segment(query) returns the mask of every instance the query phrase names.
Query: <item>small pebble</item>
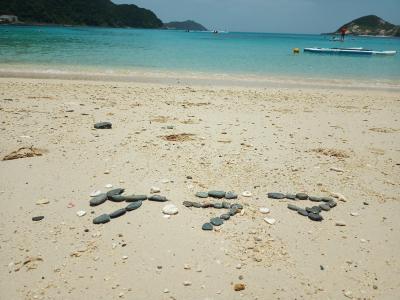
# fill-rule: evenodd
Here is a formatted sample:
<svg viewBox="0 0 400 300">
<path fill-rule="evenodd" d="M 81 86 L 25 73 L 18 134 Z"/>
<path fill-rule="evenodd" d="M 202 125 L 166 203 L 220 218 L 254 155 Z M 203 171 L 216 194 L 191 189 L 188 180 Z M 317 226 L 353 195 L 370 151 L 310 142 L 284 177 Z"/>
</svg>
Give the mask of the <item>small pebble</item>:
<svg viewBox="0 0 400 300">
<path fill-rule="evenodd" d="M 36 205 L 41 205 L 48 204 L 51 202 L 47 199 L 44 198 L 40 199 L 36 201 Z"/>
<path fill-rule="evenodd" d="M 164 206 L 162 210 L 163 213 L 167 215 L 173 215 L 178 214 L 178 208 L 173 204 L 169 204 L 165 206 Z"/>
<path fill-rule="evenodd" d="M 247 197 L 251 197 L 252 195 L 253 194 L 249 191 L 244 191 L 242 194 L 242 196 Z"/>
<path fill-rule="evenodd" d="M 321 209 L 325 211 L 329 211 L 331 208 L 328 204 L 324 203 L 325 204 L 320 204 L 319 206 Z"/>
<path fill-rule="evenodd" d="M 110 221 L 110 216 L 108 214 L 105 214 L 101 215 L 93 219 L 93 224 L 104 224 Z"/>
<path fill-rule="evenodd" d="M 105 188 L 111 188 L 114 186 L 111 184 L 107 184 L 106 183 Z"/>
<path fill-rule="evenodd" d="M 183 284 L 185 286 L 190 286 L 193 284 L 189 281 L 184 281 Z"/>
<path fill-rule="evenodd" d="M 235 193 L 231 191 L 230 191 L 226 193 L 225 198 L 228 199 L 237 199 L 238 197 L 239 196 Z"/>
<path fill-rule="evenodd" d="M 32 217 L 32 221 L 40 221 L 45 218 L 43 217 L 45 216 L 34 216 L 36 217 Z"/>
<path fill-rule="evenodd" d="M 292 194 L 287 194 L 286 193 L 285 198 L 291 200 L 295 200 L 296 199 L 296 195 Z"/>
<path fill-rule="evenodd" d="M 309 200 L 315 202 L 321 202 L 322 201 L 322 197 L 313 196 L 309 196 Z"/>
<path fill-rule="evenodd" d="M 226 194 L 224 191 L 219 191 L 213 190 L 208 192 L 208 196 L 215 198 L 224 198 Z"/>
<path fill-rule="evenodd" d="M 270 209 L 265 207 L 261 207 L 260 209 L 259 207 L 259 211 L 263 214 L 268 214 L 270 211 Z"/>
<path fill-rule="evenodd" d="M 343 221 L 336 221 L 335 224 L 337 226 L 346 226 L 346 223 Z"/>
<path fill-rule="evenodd" d="M 160 191 L 160 188 L 154 186 L 150 188 L 150 192 L 151 194 L 160 193 L 161 189 Z"/>
<path fill-rule="evenodd" d="M 82 217 L 82 216 L 86 215 L 86 212 L 82 210 L 78 211 L 76 213 L 78 217 Z"/>
<path fill-rule="evenodd" d="M 357 212 L 351 212 L 350 215 L 353 216 L 359 216 L 359 213 Z"/>
<path fill-rule="evenodd" d="M 209 194 L 208 196 L 208 192 L 198 192 L 194 195 L 197 197 L 202 198 L 208 198 Z"/>
<path fill-rule="evenodd" d="M 124 208 L 120 209 L 119 209 L 115 211 L 110 214 L 109 215 L 111 219 L 119 217 L 125 214 L 126 213 L 126 209 Z"/>
<path fill-rule="evenodd" d="M 160 202 L 164 202 L 168 201 L 166 197 L 164 196 L 157 195 L 153 195 L 149 197 L 148 200 L 151 201 Z"/>
<path fill-rule="evenodd" d="M 308 218 L 314 221 L 318 221 L 318 222 L 323 220 L 323 217 L 321 215 L 314 213 L 312 213 L 312 212 L 308 214 Z"/>
<path fill-rule="evenodd" d="M 272 225 L 273 225 L 277 222 L 276 221 L 274 218 L 270 218 L 266 217 L 265 219 L 264 217 L 264 221 L 269 224 Z"/>
<path fill-rule="evenodd" d="M 308 212 L 304 209 L 300 209 L 296 212 L 299 212 L 297 213 L 303 216 L 308 216 Z"/>
<path fill-rule="evenodd" d="M 223 214 L 219 217 L 224 220 L 229 220 L 230 219 L 230 215 L 228 214 Z"/>
<path fill-rule="evenodd" d="M 236 283 L 234 286 L 234 290 L 237 291 L 241 291 L 245 289 L 245 284 L 241 283 Z"/>
</svg>

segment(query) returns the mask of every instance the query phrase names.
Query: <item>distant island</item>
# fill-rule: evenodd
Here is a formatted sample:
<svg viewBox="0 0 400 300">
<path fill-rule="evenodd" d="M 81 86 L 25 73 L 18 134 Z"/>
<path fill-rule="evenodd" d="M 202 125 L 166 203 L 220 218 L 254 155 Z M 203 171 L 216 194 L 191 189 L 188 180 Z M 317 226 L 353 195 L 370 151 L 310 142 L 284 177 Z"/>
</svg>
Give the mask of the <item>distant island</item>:
<svg viewBox="0 0 400 300">
<path fill-rule="evenodd" d="M 207 28 L 206 28 L 202 25 L 191 20 L 187 20 L 187 21 L 180 22 L 176 21 L 163 24 L 163 28 L 168 29 L 182 30 L 191 31 L 207 31 Z"/>
<path fill-rule="evenodd" d="M 71 25 L 93 26 L 116 27 L 151 28 L 161 28 L 163 25 L 162 21 L 151 11 L 134 5 L 124 5 L 126 4 L 117 5 L 109 0 L 6 0 L 0 0 L 0 23 L 7 24 L 48 24 Z"/>
<path fill-rule="evenodd" d="M 400 37 L 400 27 L 390 23 L 375 15 L 370 15 L 361 17 L 343 25 L 336 31 L 332 34 L 339 34 L 342 27 L 346 28 L 348 34 L 357 35 L 385 36 L 391 36 Z"/>
</svg>

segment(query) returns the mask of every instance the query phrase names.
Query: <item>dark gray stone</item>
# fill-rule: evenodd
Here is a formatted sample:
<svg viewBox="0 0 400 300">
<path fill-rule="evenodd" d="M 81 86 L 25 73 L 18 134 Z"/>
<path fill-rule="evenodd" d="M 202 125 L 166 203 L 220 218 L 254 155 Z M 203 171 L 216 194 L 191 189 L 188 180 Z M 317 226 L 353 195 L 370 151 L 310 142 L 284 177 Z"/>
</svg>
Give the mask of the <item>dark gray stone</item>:
<svg viewBox="0 0 400 300">
<path fill-rule="evenodd" d="M 36 221 L 34 222 L 39 221 L 40 221 L 44 219 L 44 216 L 34 216 L 36 217 L 32 217 L 32 221 Z"/>
<path fill-rule="evenodd" d="M 321 212 L 321 208 L 318 206 L 314 206 L 310 208 L 308 207 L 306 207 L 306 211 L 310 213 L 319 214 Z"/>
<path fill-rule="evenodd" d="M 186 207 L 192 207 L 193 206 L 193 202 L 187 201 L 183 201 L 183 203 L 182 204 Z"/>
<path fill-rule="evenodd" d="M 321 201 L 326 202 L 334 201 L 335 200 L 331 197 L 323 197 L 322 196 Z"/>
<path fill-rule="evenodd" d="M 111 190 L 106 193 L 107 197 L 118 195 L 122 194 L 125 190 L 122 188 L 119 188 Z"/>
<path fill-rule="evenodd" d="M 231 207 L 231 208 L 235 208 L 239 210 L 243 209 L 243 205 L 242 205 L 238 203 L 234 203 L 236 204 L 232 204 Z"/>
<path fill-rule="evenodd" d="M 143 201 L 147 200 L 147 195 L 130 195 L 132 196 L 127 196 L 127 200 L 124 201 L 128 202 Z"/>
<path fill-rule="evenodd" d="M 296 196 L 297 199 L 302 200 L 306 200 L 308 199 L 308 195 L 304 193 L 297 193 Z"/>
<path fill-rule="evenodd" d="M 269 193 L 267 194 L 268 198 L 275 199 L 283 199 L 287 196 L 285 194 L 281 193 L 271 192 L 273 193 Z"/>
<path fill-rule="evenodd" d="M 101 194 L 97 196 L 90 199 L 90 206 L 97 206 L 104 203 L 107 199 L 108 198 L 106 194 Z"/>
<path fill-rule="evenodd" d="M 109 222 L 110 220 L 110 216 L 107 214 L 103 214 L 93 219 L 93 224 L 104 224 Z"/>
<path fill-rule="evenodd" d="M 291 200 L 296 200 L 296 195 L 292 194 L 287 194 L 286 193 L 285 198 Z"/>
<path fill-rule="evenodd" d="M 110 122 L 101 122 L 94 124 L 94 128 L 99 129 L 111 129 L 112 127 L 112 123 Z"/>
<path fill-rule="evenodd" d="M 231 204 L 227 202 L 222 202 L 223 208 L 228 209 L 231 207 Z"/>
<path fill-rule="evenodd" d="M 328 211 L 332 208 L 326 203 L 322 204 L 320 204 L 319 207 L 324 211 Z"/>
<path fill-rule="evenodd" d="M 140 206 L 141 208 L 142 202 L 141 200 L 137 201 L 131 203 L 127 206 L 126 206 L 125 210 L 128 211 L 130 211 L 138 209 Z"/>
<path fill-rule="evenodd" d="M 148 200 L 151 201 L 160 202 L 164 202 L 168 201 L 166 197 L 165 196 L 157 195 L 153 195 L 149 197 Z"/>
<path fill-rule="evenodd" d="M 214 225 L 215 226 L 219 226 L 223 224 L 224 222 L 221 218 L 217 217 L 210 219 L 210 223 Z"/>
<path fill-rule="evenodd" d="M 239 212 L 239 210 L 238 209 L 234 207 L 235 208 L 231 208 L 228 212 L 230 216 L 233 216 Z"/>
<path fill-rule="evenodd" d="M 308 218 L 314 221 L 322 221 L 323 219 L 323 217 L 321 215 L 313 213 L 309 213 L 308 216 Z"/>
<path fill-rule="evenodd" d="M 337 205 L 336 201 L 333 200 L 326 203 L 331 207 L 329 208 L 333 208 L 337 206 Z"/>
<path fill-rule="evenodd" d="M 202 204 L 197 202 L 192 202 L 192 206 L 196 208 L 202 208 Z"/>
<path fill-rule="evenodd" d="M 198 192 L 194 195 L 197 197 L 202 198 L 208 198 L 208 193 L 206 192 Z"/>
<path fill-rule="evenodd" d="M 235 193 L 231 191 L 230 191 L 226 193 L 225 198 L 228 199 L 237 199 L 238 197 L 239 196 Z"/>
<path fill-rule="evenodd" d="M 216 198 L 220 199 L 225 197 L 226 193 L 223 191 L 219 191 L 213 190 L 208 192 L 208 196 L 215 198 Z"/>
<path fill-rule="evenodd" d="M 309 196 L 309 200 L 315 202 L 321 202 L 322 200 L 322 198 L 321 197 L 313 196 Z"/>
<path fill-rule="evenodd" d="M 119 209 L 109 214 L 109 215 L 111 219 L 119 217 L 125 214 L 126 213 L 126 209 L 124 208 L 120 208 L 122 209 Z"/>
<path fill-rule="evenodd" d="M 201 204 L 201 207 L 204 208 L 209 208 L 213 207 L 213 204 L 210 202 L 205 202 Z"/>
<path fill-rule="evenodd" d="M 292 210 L 297 211 L 301 209 L 301 208 L 292 204 L 288 204 L 288 206 L 287 207 Z"/>
<path fill-rule="evenodd" d="M 230 218 L 230 214 L 223 214 L 219 217 L 224 220 L 229 220 Z"/>
<path fill-rule="evenodd" d="M 299 212 L 297 213 L 303 216 L 308 216 L 309 213 L 304 209 L 300 209 L 296 212 Z"/>
<path fill-rule="evenodd" d="M 203 223 L 202 230 L 208 231 L 213 230 L 213 225 L 210 223 L 205 223 L 204 225 Z"/>
<path fill-rule="evenodd" d="M 107 198 L 111 201 L 114 202 L 124 202 L 126 199 L 126 197 L 121 195 L 111 195 Z"/>
<path fill-rule="evenodd" d="M 223 204 L 221 203 L 214 203 L 213 206 L 214 208 L 221 209 L 223 208 Z"/>
</svg>

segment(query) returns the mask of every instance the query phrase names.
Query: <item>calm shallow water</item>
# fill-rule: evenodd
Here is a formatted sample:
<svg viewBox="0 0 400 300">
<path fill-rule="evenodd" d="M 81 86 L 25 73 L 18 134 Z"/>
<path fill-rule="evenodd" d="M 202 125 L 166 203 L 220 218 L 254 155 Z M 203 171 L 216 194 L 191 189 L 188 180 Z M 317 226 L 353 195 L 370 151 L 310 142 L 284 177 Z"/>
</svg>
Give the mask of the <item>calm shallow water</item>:
<svg viewBox="0 0 400 300">
<path fill-rule="evenodd" d="M 259 33 L 222 33 L 217 35 L 207 32 L 191 32 L 156 30 L 97 28 L 87 27 L 28 27 L 0 26 L 0 66 L 19 65 L 33 65 L 41 68 L 77 70 L 88 68 L 107 71 L 125 71 L 141 69 L 168 71 L 181 71 L 232 74 L 248 74 L 272 76 L 276 75 L 318 78 L 353 79 L 400 80 L 400 53 L 390 57 L 370 56 L 340 56 L 302 53 L 298 55 L 292 54 L 292 48 L 317 47 L 361 47 L 379 50 L 400 50 L 400 39 L 388 38 L 349 37 L 345 43 L 331 42 L 327 36 Z"/>
</svg>

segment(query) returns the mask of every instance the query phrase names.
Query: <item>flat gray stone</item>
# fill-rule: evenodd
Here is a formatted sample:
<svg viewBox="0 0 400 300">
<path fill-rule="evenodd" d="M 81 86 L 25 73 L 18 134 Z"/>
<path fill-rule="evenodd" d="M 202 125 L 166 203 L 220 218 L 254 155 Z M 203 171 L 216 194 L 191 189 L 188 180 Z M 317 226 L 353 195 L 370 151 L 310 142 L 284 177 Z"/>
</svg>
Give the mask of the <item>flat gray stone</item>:
<svg viewBox="0 0 400 300">
<path fill-rule="evenodd" d="M 215 226 L 219 226 L 223 224 L 224 222 L 221 218 L 217 217 L 210 219 L 210 223 L 214 225 Z"/>
<path fill-rule="evenodd" d="M 106 194 L 101 194 L 97 196 L 90 199 L 90 206 L 97 206 L 103 204 L 107 199 L 108 198 Z"/>
<path fill-rule="evenodd" d="M 36 217 L 32 217 L 32 221 L 36 221 L 34 222 L 40 221 L 44 219 L 44 216 L 34 216 Z"/>
<path fill-rule="evenodd" d="M 303 216 L 308 216 L 309 213 L 304 209 L 300 209 L 296 212 L 299 212 L 297 213 Z"/>
<path fill-rule="evenodd" d="M 306 200 L 308 199 L 308 195 L 304 193 L 297 193 L 296 196 L 297 199 L 302 200 Z"/>
<path fill-rule="evenodd" d="M 322 221 L 323 219 L 323 217 L 321 215 L 313 213 L 309 213 L 308 216 L 308 218 L 314 221 Z"/>
<path fill-rule="evenodd" d="M 294 194 L 287 194 L 286 193 L 285 198 L 291 200 L 296 200 L 296 195 Z"/>
<path fill-rule="evenodd" d="M 125 190 L 122 188 L 119 188 L 111 190 L 106 193 L 107 197 L 114 196 L 114 195 L 118 195 L 122 194 Z"/>
<path fill-rule="evenodd" d="M 196 208 L 202 208 L 202 204 L 197 202 L 192 202 L 192 206 Z"/>
<path fill-rule="evenodd" d="M 231 208 L 228 212 L 230 216 L 233 216 L 239 212 L 239 208 L 238 210 L 235 206 L 234 208 Z"/>
<path fill-rule="evenodd" d="M 336 207 L 337 205 L 336 201 L 333 200 L 326 203 L 332 208 Z"/>
<path fill-rule="evenodd" d="M 309 196 L 309 200 L 315 202 L 321 202 L 322 201 L 322 197 L 313 196 Z"/>
<path fill-rule="evenodd" d="M 124 202 L 127 198 L 125 196 L 119 195 L 112 195 L 108 196 L 108 199 L 113 202 Z"/>
<path fill-rule="evenodd" d="M 306 207 L 306 211 L 310 213 L 319 214 L 321 212 L 321 208 L 318 206 L 312 206 L 314 207 L 309 208 L 311 207 Z"/>
<path fill-rule="evenodd" d="M 221 209 L 223 208 L 223 204 L 221 203 L 214 203 L 213 206 L 214 208 Z"/>
<path fill-rule="evenodd" d="M 243 205 L 242 205 L 238 203 L 234 203 L 236 204 L 232 204 L 231 207 L 231 208 L 235 208 L 239 210 L 242 210 L 243 209 Z"/>
<path fill-rule="evenodd" d="M 275 199 L 283 199 L 287 196 L 285 194 L 281 193 L 272 192 L 267 194 L 268 198 Z"/>
<path fill-rule="evenodd" d="M 139 201 L 137 201 L 133 202 L 126 206 L 125 210 L 128 211 L 132 211 L 138 209 L 140 206 L 141 208 L 142 202 L 140 199 Z"/>
<path fill-rule="evenodd" d="M 330 211 L 331 207 L 326 203 L 322 204 L 320 204 L 319 207 L 324 211 Z"/>
<path fill-rule="evenodd" d="M 208 231 L 213 230 L 213 225 L 210 223 L 205 223 L 204 225 L 203 223 L 202 230 Z"/>
<path fill-rule="evenodd" d="M 94 124 L 94 128 L 99 129 L 111 129 L 112 127 L 112 123 L 110 122 L 101 122 Z"/>
<path fill-rule="evenodd" d="M 231 191 L 230 191 L 226 193 L 225 196 L 226 199 L 236 199 L 238 198 L 238 194 L 235 193 Z"/>
<path fill-rule="evenodd" d="M 126 213 L 126 209 L 124 208 L 120 208 L 122 209 L 119 209 L 109 214 L 109 215 L 111 219 L 119 217 L 125 214 Z"/>
<path fill-rule="evenodd" d="M 331 197 L 321 197 L 321 201 L 326 202 L 334 201 L 335 200 Z"/>
<path fill-rule="evenodd" d="M 288 209 L 296 211 L 300 210 L 301 208 L 292 204 L 288 204 Z"/>
<path fill-rule="evenodd" d="M 182 204 L 186 207 L 192 207 L 193 206 L 193 202 L 187 201 L 183 201 L 183 203 Z"/>
<path fill-rule="evenodd" d="M 220 199 L 225 197 L 226 193 L 223 191 L 221 191 L 213 190 L 208 192 L 208 196 L 215 198 L 216 198 Z"/>
<path fill-rule="evenodd" d="M 208 192 L 197 192 L 195 195 L 196 197 L 203 198 L 208 198 Z"/>
<path fill-rule="evenodd" d="M 158 195 L 153 195 L 149 197 L 148 200 L 150 201 L 161 202 L 165 202 L 169 200 L 164 196 Z"/>
<path fill-rule="evenodd" d="M 127 199 L 124 201 L 128 202 L 143 201 L 147 200 L 147 195 L 133 195 L 129 196 L 126 196 Z"/>
<path fill-rule="evenodd" d="M 231 207 L 231 204 L 227 202 L 223 201 L 225 202 L 222 202 L 223 208 L 228 209 Z"/>
<path fill-rule="evenodd" d="M 230 218 L 230 214 L 223 214 L 219 217 L 223 220 L 229 220 Z"/>
<path fill-rule="evenodd" d="M 110 220 L 110 216 L 107 214 L 103 214 L 93 219 L 93 224 L 104 224 L 109 222 Z"/>
</svg>

